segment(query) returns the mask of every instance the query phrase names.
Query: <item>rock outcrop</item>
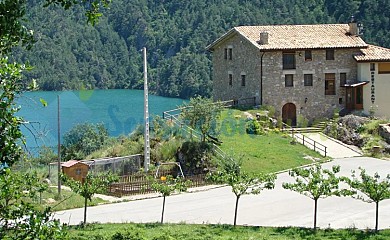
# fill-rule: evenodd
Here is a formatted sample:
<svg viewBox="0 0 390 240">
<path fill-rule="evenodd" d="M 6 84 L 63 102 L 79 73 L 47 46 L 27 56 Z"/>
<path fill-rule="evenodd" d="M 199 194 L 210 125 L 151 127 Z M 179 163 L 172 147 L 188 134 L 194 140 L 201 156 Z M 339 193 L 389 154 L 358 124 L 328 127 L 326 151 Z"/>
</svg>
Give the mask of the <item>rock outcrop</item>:
<svg viewBox="0 0 390 240">
<path fill-rule="evenodd" d="M 390 144 L 390 124 L 381 124 L 379 125 L 379 129 L 378 131 L 380 136 L 389 144 Z"/>
<path fill-rule="evenodd" d="M 353 115 L 346 115 L 348 116 L 341 117 L 335 122 L 327 125 L 324 131 L 325 134 L 333 137 L 347 144 L 362 147 L 364 143 L 363 137 L 358 133 L 358 129 L 364 125 L 364 124 L 370 120 L 366 117 L 362 117 Z"/>
</svg>

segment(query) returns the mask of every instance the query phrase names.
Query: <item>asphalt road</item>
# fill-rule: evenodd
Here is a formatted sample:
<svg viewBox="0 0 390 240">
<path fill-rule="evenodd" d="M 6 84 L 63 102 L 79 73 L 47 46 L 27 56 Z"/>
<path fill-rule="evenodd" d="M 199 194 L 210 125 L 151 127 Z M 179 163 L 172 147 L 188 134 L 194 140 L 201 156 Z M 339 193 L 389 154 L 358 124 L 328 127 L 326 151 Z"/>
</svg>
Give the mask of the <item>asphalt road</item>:
<svg viewBox="0 0 390 240">
<path fill-rule="evenodd" d="M 280 173 L 274 190 L 266 190 L 259 195 L 245 195 L 240 199 L 239 206 L 237 224 L 242 225 L 271 226 L 290 226 L 313 227 L 313 207 L 314 203 L 311 199 L 292 191 L 286 190 L 281 187 L 282 183 L 293 180 L 287 173 Z M 165 211 L 164 222 L 179 223 L 179 222 L 194 223 L 233 224 L 235 196 L 231 191 L 230 187 L 222 187 L 206 191 L 193 193 L 185 193 L 167 197 Z M 317 225 L 322 228 L 357 228 L 362 229 L 373 228 L 375 223 L 375 203 L 367 203 L 348 197 L 331 197 L 324 199 L 320 199 L 318 205 L 318 214 Z M 88 208 L 87 222 L 115 223 L 130 222 L 158 222 L 161 216 L 162 198 L 155 198 L 97 206 Z M 341 174 L 350 176 L 351 169 L 356 169 L 360 166 L 365 168 L 368 173 L 378 172 L 382 177 L 390 173 L 390 161 L 364 157 L 337 159 L 323 165 L 327 167 L 335 165 L 341 165 Z M 55 213 L 55 215 L 62 223 L 77 224 L 83 220 L 83 209 L 74 209 Z M 390 200 L 385 200 L 380 203 L 379 228 L 390 228 Z"/>
</svg>

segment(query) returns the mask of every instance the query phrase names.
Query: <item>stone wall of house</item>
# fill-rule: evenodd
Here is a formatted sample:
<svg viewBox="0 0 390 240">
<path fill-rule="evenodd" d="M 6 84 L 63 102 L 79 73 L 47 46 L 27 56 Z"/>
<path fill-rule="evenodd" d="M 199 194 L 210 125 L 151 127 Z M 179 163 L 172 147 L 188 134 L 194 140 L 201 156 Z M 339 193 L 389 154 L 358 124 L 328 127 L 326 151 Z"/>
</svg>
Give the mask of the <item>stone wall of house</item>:
<svg viewBox="0 0 390 240">
<path fill-rule="evenodd" d="M 222 43 L 214 49 L 212 57 L 213 65 L 213 96 L 214 100 L 235 100 L 245 98 L 251 98 L 256 97 L 257 105 L 259 102 L 261 93 L 260 92 L 260 54 L 258 49 L 240 35 L 236 34 Z M 225 48 L 232 48 L 232 60 L 228 59 L 225 59 Z M 245 86 L 241 86 L 241 75 L 245 75 Z M 233 77 L 232 85 L 229 85 L 229 72 Z"/>
<path fill-rule="evenodd" d="M 301 115 L 310 120 L 321 118 L 332 117 L 335 110 L 344 108 L 346 103 L 345 88 L 340 86 L 340 73 L 347 73 L 347 80 L 356 81 L 357 77 L 357 64 L 353 58 L 353 54 L 357 53 L 358 49 L 335 49 L 335 60 L 326 60 L 326 50 L 312 50 L 312 61 L 305 61 L 304 55 L 304 51 L 295 51 L 296 69 L 292 70 L 283 70 L 282 51 L 268 52 L 265 53 L 263 63 L 263 104 L 274 106 L 278 116 L 282 116 L 282 107 L 287 103 L 295 103 L 297 115 Z M 325 95 L 325 73 L 335 73 L 336 80 L 335 85 L 336 95 Z M 304 74 L 313 74 L 313 86 L 304 86 Z M 293 87 L 285 87 L 285 74 L 293 74 Z"/>
<path fill-rule="evenodd" d="M 335 49 L 335 60 L 326 60 L 326 50 L 312 50 L 312 61 L 305 61 L 305 51 L 295 51 L 296 69 L 292 70 L 283 70 L 283 58 L 282 51 L 269 51 L 264 53 L 263 60 L 263 89 L 261 92 L 261 57 L 263 53 L 245 38 L 237 33 L 216 46 L 213 52 L 212 60 L 213 64 L 213 94 L 214 100 L 228 100 L 255 97 L 258 104 L 260 103 L 261 94 L 263 94 L 263 105 L 270 105 L 275 107 L 277 117 L 282 115 L 282 108 L 287 103 L 295 103 L 297 116 L 301 115 L 311 121 L 315 119 L 332 117 L 335 111 L 345 108 L 346 100 L 346 96 L 345 88 L 340 86 L 340 73 L 346 73 L 349 81 L 357 82 L 357 64 L 352 55 L 359 53 L 359 49 Z M 335 73 L 336 81 L 335 83 L 336 95 L 325 95 L 325 73 Z M 285 87 L 285 74 L 294 74 L 294 87 Z M 304 74 L 313 74 L 313 86 L 304 86 Z M 232 48 L 232 60 L 229 59 L 229 55 L 225 60 L 225 48 Z M 241 86 L 241 75 L 245 74 L 246 82 L 245 86 Z M 233 75 L 232 86 L 229 85 L 229 72 Z"/>
</svg>

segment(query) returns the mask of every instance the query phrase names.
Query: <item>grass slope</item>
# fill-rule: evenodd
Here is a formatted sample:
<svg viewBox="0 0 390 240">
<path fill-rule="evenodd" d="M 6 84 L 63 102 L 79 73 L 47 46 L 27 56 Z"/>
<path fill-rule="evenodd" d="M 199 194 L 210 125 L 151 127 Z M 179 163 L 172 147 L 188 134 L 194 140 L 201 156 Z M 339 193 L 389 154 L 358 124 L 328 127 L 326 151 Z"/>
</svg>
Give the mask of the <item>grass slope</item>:
<svg viewBox="0 0 390 240">
<path fill-rule="evenodd" d="M 237 155 L 243 155 L 243 170 L 250 172 L 263 172 L 267 173 L 271 172 L 275 172 L 300 166 L 313 162 L 303 157 L 310 156 L 318 158 L 322 158 L 321 155 L 299 144 L 294 145 L 290 144 L 291 138 L 280 134 L 270 133 L 266 136 L 256 135 L 248 135 L 222 136 L 221 138 L 223 142 L 221 149 L 228 153 L 233 152 Z"/>
<path fill-rule="evenodd" d="M 305 158 L 307 156 L 318 158 L 322 158 L 322 156 L 316 152 L 309 149 L 299 144 L 292 145 L 290 143 L 292 139 L 286 134 L 278 133 L 271 131 L 265 135 L 260 135 L 246 134 L 245 126 L 246 122 L 246 117 L 243 111 L 229 109 L 222 112 L 221 121 L 221 133 L 219 138 L 223 142 L 220 147 L 225 153 L 233 153 L 237 156 L 243 156 L 243 170 L 250 172 L 263 172 L 267 173 L 271 172 L 275 172 L 311 163 L 312 161 Z"/>
<path fill-rule="evenodd" d="M 59 211 L 69 209 L 79 208 L 84 207 L 84 198 L 81 196 L 71 191 L 67 190 L 63 188 L 61 191 L 61 199 L 57 199 L 57 189 L 51 188 L 49 190 L 44 192 L 42 196 L 42 205 L 47 207 L 48 205 L 54 211 Z M 88 201 L 88 206 L 95 206 L 101 204 L 107 203 L 109 202 L 102 199 L 101 198 L 93 197 L 92 202 Z M 35 203 L 39 203 L 39 199 L 35 199 L 34 201 Z"/>
<path fill-rule="evenodd" d="M 166 224 L 162 225 L 157 223 L 139 224 L 95 224 L 89 225 L 85 228 L 72 228 L 68 230 L 71 239 L 79 240 L 86 239 L 90 240 L 99 239 L 138 239 L 171 240 L 175 239 L 204 240 L 222 240 L 227 239 L 231 240 L 250 239 L 273 239 L 277 240 L 298 239 L 318 239 L 322 240 L 329 239 L 349 239 L 347 240 L 363 239 L 382 240 L 390 238 L 390 230 L 384 230 L 376 234 L 369 231 L 363 231 L 351 229 L 337 230 L 327 229 L 314 231 L 310 229 L 302 228 L 295 228 L 289 227 L 283 228 L 261 227 L 247 227 L 242 226 L 234 227 L 230 225 L 201 225 L 179 224 Z"/>
</svg>

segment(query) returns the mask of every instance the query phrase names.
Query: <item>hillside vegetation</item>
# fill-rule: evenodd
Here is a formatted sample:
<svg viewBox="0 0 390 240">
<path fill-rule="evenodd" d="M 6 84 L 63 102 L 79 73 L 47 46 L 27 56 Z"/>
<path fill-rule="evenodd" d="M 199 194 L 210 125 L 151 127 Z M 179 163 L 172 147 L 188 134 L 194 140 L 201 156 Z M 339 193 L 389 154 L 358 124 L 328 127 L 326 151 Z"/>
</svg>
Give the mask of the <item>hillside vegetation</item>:
<svg viewBox="0 0 390 240">
<path fill-rule="evenodd" d="M 205 51 L 205 47 L 232 27 L 240 25 L 290 24 L 347 23 L 352 15 L 365 25 L 364 39 L 369 43 L 390 47 L 390 13 L 389 0 L 302 0 L 284 1 L 280 0 L 270 1 L 263 0 L 249 1 L 244 0 L 216 1 L 197 0 L 191 1 L 113 0 L 109 9 L 105 9 L 104 15 L 96 26 L 86 26 L 83 9 L 79 6 L 67 13 L 59 7 L 52 6 L 42 11 L 43 0 L 30 0 L 27 10 L 27 26 L 35 31 L 37 42 L 31 51 L 14 51 L 14 58 L 28 62 L 36 68 L 27 74 L 27 80 L 36 79 L 41 90 L 130 88 L 128 89 L 139 89 L 143 87 L 141 47 L 147 47 L 148 53 L 150 88 L 153 93 L 164 96 L 187 98 L 196 95 L 210 96 L 212 91 L 211 84 L 211 69 L 210 54 Z"/>
</svg>

